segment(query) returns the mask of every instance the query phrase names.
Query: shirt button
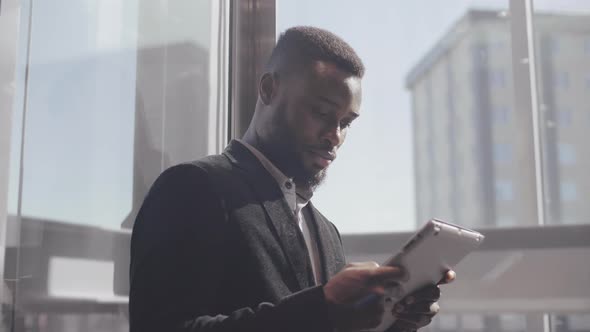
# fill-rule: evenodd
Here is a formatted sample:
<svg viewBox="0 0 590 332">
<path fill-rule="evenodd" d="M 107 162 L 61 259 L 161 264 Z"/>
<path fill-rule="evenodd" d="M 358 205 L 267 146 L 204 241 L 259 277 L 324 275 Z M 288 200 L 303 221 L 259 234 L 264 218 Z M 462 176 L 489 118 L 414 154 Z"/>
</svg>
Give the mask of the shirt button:
<svg viewBox="0 0 590 332">
<path fill-rule="evenodd" d="M 291 182 L 287 181 L 285 184 L 285 187 L 290 190 L 290 188 L 291 190 L 293 186 Z"/>
</svg>

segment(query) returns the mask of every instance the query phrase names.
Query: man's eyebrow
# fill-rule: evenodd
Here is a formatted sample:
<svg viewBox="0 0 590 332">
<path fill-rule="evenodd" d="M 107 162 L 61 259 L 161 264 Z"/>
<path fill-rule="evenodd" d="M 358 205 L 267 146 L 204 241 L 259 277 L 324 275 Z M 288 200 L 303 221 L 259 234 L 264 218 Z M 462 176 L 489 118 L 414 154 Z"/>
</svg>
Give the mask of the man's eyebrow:
<svg viewBox="0 0 590 332">
<path fill-rule="evenodd" d="M 316 98 L 317 99 L 321 101 L 329 104 L 333 106 L 338 107 L 340 106 L 337 102 L 327 97 L 321 95 L 317 95 Z M 349 112 L 350 116 L 354 119 L 353 120 L 359 117 L 360 115 L 359 113 L 355 112 Z"/>
<path fill-rule="evenodd" d="M 316 98 L 317 99 L 321 101 L 332 105 L 336 107 L 337 107 L 341 106 L 335 101 L 327 97 L 321 95 L 317 95 Z"/>
</svg>

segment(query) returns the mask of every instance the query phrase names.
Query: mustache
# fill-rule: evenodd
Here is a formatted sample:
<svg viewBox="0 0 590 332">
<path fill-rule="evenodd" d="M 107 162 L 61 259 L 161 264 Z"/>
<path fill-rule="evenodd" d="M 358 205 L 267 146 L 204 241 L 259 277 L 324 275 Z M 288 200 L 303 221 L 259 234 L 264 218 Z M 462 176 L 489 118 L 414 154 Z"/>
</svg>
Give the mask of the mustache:
<svg viewBox="0 0 590 332">
<path fill-rule="evenodd" d="M 334 146 L 330 144 L 319 144 L 321 145 L 316 145 L 308 146 L 308 149 L 317 153 L 327 158 L 332 160 L 336 159 L 337 153 L 337 148 Z"/>
<path fill-rule="evenodd" d="M 323 151 L 336 153 L 337 149 L 337 147 L 333 145 L 329 142 L 324 142 L 326 143 L 320 143 L 316 145 L 310 145 L 307 147 L 316 150 L 321 150 Z"/>
</svg>

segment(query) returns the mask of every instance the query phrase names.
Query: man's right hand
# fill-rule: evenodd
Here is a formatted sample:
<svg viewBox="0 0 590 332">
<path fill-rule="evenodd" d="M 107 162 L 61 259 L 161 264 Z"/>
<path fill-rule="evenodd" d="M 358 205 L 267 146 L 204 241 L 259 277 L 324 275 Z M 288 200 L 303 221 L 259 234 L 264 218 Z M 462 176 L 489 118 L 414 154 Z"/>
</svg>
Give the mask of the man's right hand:
<svg viewBox="0 0 590 332">
<path fill-rule="evenodd" d="M 325 300 L 331 307 L 331 319 L 335 327 L 339 330 L 358 330 L 376 327 L 380 324 L 384 310 L 381 298 L 385 293 L 387 287 L 399 283 L 405 276 L 403 271 L 399 267 L 381 266 L 374 262 L 351 263 L 327 282 L 324 288 Z"/>
</svg>

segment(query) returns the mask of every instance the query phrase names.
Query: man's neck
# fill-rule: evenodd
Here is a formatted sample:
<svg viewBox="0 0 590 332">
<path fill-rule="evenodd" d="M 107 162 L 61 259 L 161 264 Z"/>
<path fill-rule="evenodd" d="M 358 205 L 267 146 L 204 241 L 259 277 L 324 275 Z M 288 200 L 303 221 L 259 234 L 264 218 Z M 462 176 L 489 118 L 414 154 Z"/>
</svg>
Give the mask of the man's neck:
<svg viewBox="0 0 590 332">
<path fill-rule="evenodd" d="M 305 181 L 301 181 L 301 179 L 295 176 L 293 176 L 293 172 L 287 167 L 279 160 L 281 158 L 276 158 L 276 154 L 272 153 L 272 149 L 269 149 L 267 144 L 265 144 L 263 140 L 251 130 L 249 129 L 246 133 L 240 140 L 250 145 L 259 151 L 278 169 L 289 178 L 292 178 L 297 188 L 300 188 L 308 192 L 313 192 L 313 188 L 310 187 L 309 183 Z"/>
<path fill-rule="evenodd" d="M 275 167 L 277 168 L 287 176 L 293 178 L 293 174 L 287 165 L 280 160 L 282 159 L 277 157 L 277 153 L 273 153 L 273 149 L 269 148 L 269 144 L 265 144 L 264 140 L 259 136 L 252 130 L 248 129 L 244 136 L 243 136 L 241 140 L 246 143 L 250 145 L 262 153 L 268 160 L 272 162 Z"/>
</svg>

